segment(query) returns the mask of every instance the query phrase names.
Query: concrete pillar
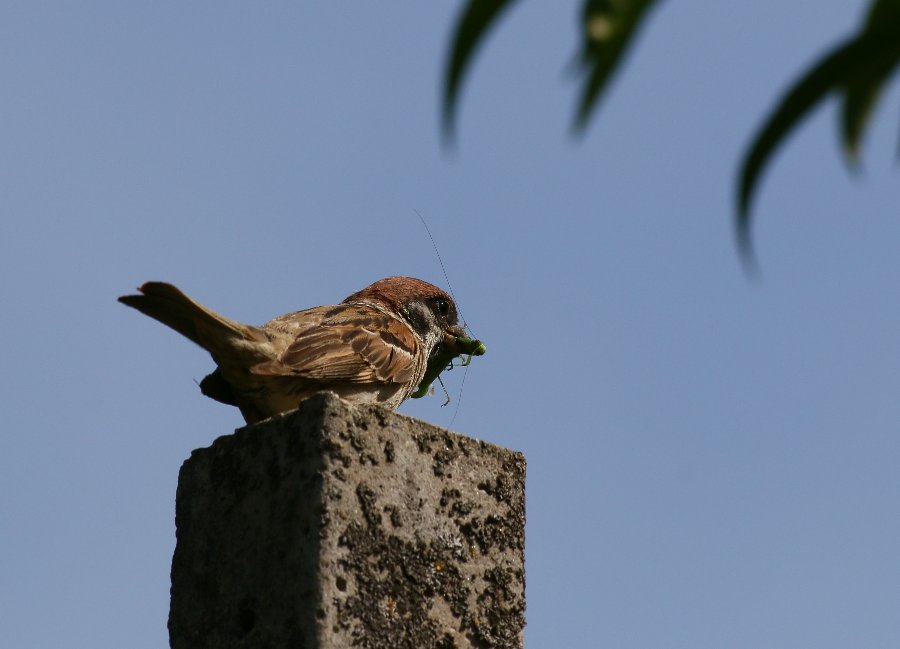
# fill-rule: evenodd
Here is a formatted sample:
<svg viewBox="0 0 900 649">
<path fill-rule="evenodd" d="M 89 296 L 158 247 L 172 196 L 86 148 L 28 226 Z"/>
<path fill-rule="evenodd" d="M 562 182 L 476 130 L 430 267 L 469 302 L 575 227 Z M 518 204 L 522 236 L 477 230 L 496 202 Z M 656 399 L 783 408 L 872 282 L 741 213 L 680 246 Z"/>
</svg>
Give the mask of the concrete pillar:
<svg viewBox="0 0 900 649">
<path fill-rule="evenodd" d="M 345 649 L 349 647 L 411 649 L 515 648 L 523 646 L 524 608 L 524 498 L 525 458 L 519 453 L 481 442 L 381 408 L 352 406 L 328 393 L 306 400 L 298 410 L 236 431 L 193 453 L 180 471 L 176 508 L 177 542 L 173 560 L 169 631 L 173 649 Z"/>
</svg>

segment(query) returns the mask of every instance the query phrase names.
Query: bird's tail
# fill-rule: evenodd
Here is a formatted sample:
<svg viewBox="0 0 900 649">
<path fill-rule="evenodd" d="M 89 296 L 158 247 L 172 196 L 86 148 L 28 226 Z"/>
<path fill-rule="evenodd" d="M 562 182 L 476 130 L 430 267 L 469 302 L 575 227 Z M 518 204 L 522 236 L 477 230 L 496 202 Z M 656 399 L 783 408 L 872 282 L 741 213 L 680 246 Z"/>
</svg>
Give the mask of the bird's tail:
<svg viewBox="0 0 900 649">
<path fill-rule="evenodd" d="M 243 324 L 224 317 L 190 298 L 174 286 L 163 282 L 146 282 L 139 289 L 141 295 L 130 295 L 119 297 L 118 301 L 135 309 L 165 324 L 210 352 L 215 356 L 226 348 L 234 348 L 235 344 L 241 341 L 262 342 L 266 340 L 265 334 L 255 327 Z"/>
</svg>

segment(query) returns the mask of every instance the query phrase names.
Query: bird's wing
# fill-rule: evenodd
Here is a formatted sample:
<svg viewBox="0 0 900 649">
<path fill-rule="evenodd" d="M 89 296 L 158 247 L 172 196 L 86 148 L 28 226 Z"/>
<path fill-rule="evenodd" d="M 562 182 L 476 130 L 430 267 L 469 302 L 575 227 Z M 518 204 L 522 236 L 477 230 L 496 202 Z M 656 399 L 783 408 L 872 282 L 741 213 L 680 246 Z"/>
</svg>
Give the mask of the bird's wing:
<svg viewBox="0 0 900 649">
<path fill-rule="evenodd" d="M 369 306 L 348 304 L 332 307 L 320 307 L 302 313 L 309 314 L 308 328 L 296 327 L 297 319 L 287 315 L 267 323 L 263 328 L 293 329 L 294 341 L 273 360 L 254 366 L 251 370 L 254 374 L 273 376 L 293 376 L 328 382 L 403 384 L 410 382 L 415 375 L 418 342 L 411 328 L 400 320 Z"/>
</svg>

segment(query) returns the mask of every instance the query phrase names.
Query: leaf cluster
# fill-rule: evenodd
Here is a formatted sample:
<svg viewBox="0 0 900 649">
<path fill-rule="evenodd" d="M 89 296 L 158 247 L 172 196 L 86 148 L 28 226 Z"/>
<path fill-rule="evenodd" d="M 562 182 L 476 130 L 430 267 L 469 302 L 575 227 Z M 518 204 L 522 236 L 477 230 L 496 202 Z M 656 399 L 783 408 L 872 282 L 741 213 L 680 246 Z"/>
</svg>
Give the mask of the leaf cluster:
<svg viewBox="0 0 900 649">
<path fill-rule="evenodd" d="M 835 47 L 794 82 L 767 116 L 742 159 L 736 195 L 736 229 L 738 244 L 745 261 L 752 261 L 750 226 L 752 201 L 764 170 L 787 137 L 809 113 L 833 92 L 842 96 L 841 134 L 845 158 L 852 167 L 857 165 L 860 142 L 877 99 L 900 62 L 900 0 L 873 0 L 857 33 Z M 580 22 L 580 41 L 577 63 L 583 79 L 573 125 L 576 132 L 583 132 L 651 9 L 660 0 L 583 0 Z M 444 76 L 443 127 L 447 141 L 453 141 L 461 88 L 476 53 L 490 31 L 516 0 L 468 0 L 463 7 L 453 33 Z"/>
</svg>

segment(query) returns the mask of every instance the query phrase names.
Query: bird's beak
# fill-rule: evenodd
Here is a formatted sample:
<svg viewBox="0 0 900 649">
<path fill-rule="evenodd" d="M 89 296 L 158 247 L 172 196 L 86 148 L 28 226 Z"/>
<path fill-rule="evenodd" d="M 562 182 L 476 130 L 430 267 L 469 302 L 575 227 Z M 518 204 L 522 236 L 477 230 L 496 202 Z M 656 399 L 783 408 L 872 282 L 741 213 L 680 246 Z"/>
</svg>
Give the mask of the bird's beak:
<svg viewBox="0 0 900 649">
<path fill-rule="evenodd" d="M 466 337 L 466 332 L 461 326 L 457 325 L 452 325 L 445 330 L 445 335 L 449 337 L 458 338 L 462 338 Z"/>
</svg>

